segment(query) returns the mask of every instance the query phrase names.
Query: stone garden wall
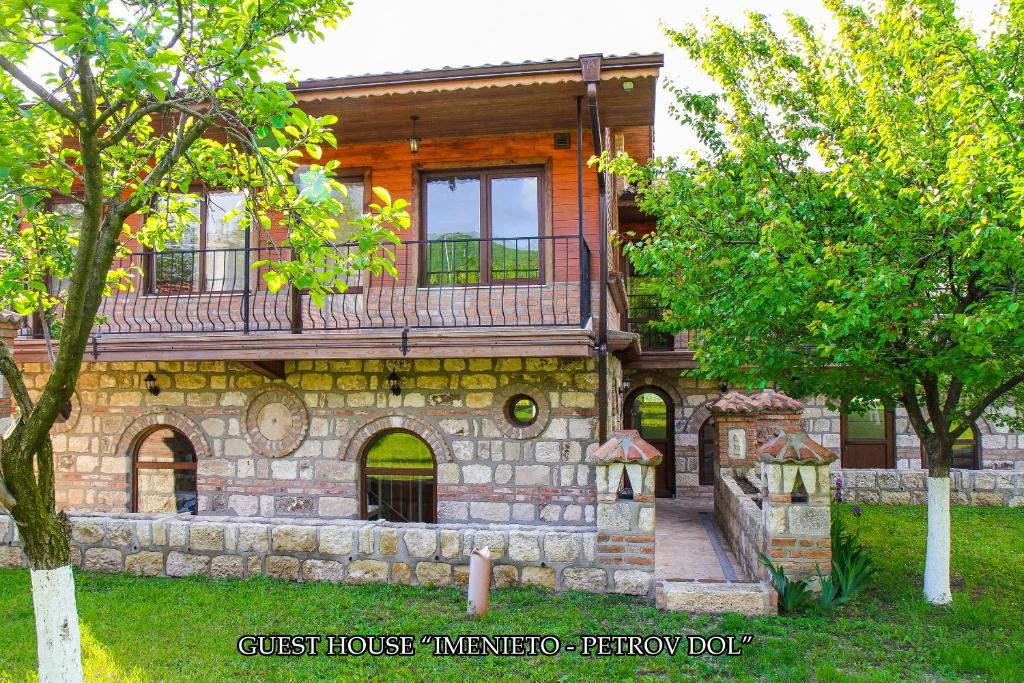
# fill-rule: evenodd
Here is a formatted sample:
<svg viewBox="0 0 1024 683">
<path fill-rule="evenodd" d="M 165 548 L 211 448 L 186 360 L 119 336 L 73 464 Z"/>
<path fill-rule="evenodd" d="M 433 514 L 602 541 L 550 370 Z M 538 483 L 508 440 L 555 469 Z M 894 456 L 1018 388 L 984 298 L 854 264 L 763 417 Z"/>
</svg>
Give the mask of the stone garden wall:
<svg viewBox="0 0 1024 683">
<path fill-rule="evenodd" d="M 437 521 L 593 526 L 596 516 L 593 467 L 586 459 L 596 445 L 596 375 L 592 358 L 473 358 L 469 359 L 292 361 L 285 363 L 286 380 L 269 379 L 230 361 L 83 363 L 71 417 L 53 428 L 58 506 L 73 511 L 125 512 L 130 508 L 132 457 L 139 442 L 158 425 L 170 425 L 190 438 L 198 456 L 199 513 L 248 517 L 358 518 L 361 455 L 372 439 L 389 430 L 407 430 L 427 441 L 437 462 Z M 504 413 L 505 402 L 518 391 L 537 399 L 538 420 L 528 428 L 514 428 Z M 259 422 L 262 408 L 271 404 L 288 427 L 283 434 L 262 435 Z M 40 390 L 47 378 L 43 364 L 23 364 L 29 390 Z M 386 378 L 394 370 L 403 391 L 397 396 L 390 392 Z M 161 393 L 148 393 L 143 378 L 151 372 Z"/>
<path fill-rule="evenodd" d="M 846 503 L 926 504 L 927 500 L 927 470 L 898 470 L 846 469 L 832 472 L 832 485 L 834 491 L 837 478 L 841 477 L 843 482 L 842 496 Z M 966 505 L 1018 507 L 1024 505 L 1024 470 L 1001 471 L 997 470 L 951 470 L 951 501 L 955 504 Z"/>
<path fill-rule="evenodd" d="M 767 572 L 759 562 L 759 553 L 766 552 L 767 542 L 762 510 L 755 501 L 754 496 L 743 491 L 730 471 L 723 469 L 715 485 L 715 520 L 729 541 L 734 554 L 747 576 L 761 578 Z"/>
<path fill-rule="evenodd" d="M 75 566 L 92 571 L 175 577 L 195 575 L 242 578 L 259 575 L 299 581 L 449 585 L 467 583 L 469 556 L 473 548 L 489 547 L 493 562 L 493 585 L 497 588 L 534 585 L 550 589 L 650 595 L 653 589 L 653 566 L 637 567 L 612 561 L 607 548 L 600 549 L 596 528 L 513 525 L 434 525 L 338 520 L 279 520 L 259 518 L 193 517 L 189 515 L 95 514 L 73 515 L 72 555 Z M 0 514 L 0 567 L 24 567 L 24 557 L 12 518 Z"/>
</svg>

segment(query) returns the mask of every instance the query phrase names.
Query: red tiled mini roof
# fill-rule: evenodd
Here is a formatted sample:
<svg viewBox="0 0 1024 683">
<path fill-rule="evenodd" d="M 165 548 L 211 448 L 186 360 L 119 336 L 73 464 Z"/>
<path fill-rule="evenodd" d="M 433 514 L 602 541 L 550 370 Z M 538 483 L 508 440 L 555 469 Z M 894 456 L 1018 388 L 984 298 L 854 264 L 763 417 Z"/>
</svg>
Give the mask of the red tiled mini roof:
<svg viewBox="0 0 1024 683">
<path fill-rule="evenodd" d="M 636 430 L 617 430 L 612 432 L 611 437 L 594 452 L 594 459 L 599 464 L 606 464 L 618 462 L 656 465 L 660 463 L 663 457 L 662 453 L 642 438 Z"/>
<path fill-rule="evenodd" d="M 760 447 L 756 451 L 757 459 L 763 462 L 807 464 L 828 464 L 838 459 L 835 453 L 815 441 L 802 429 L 798 427 L 790 427 L 781 431 L 777 436 Z"/>
<path fill-rule="evenodd" d="M 718 412 L 738 414 L 746 414 L 764 411 L 796 412 L 802 411 L 804 407 L 803 403 L 781 392 L 771 389 L 766 389 L 753 394 L 747 394 L 734 390 L 730 391 L 711 405 L 711 409 Z"/>
</svg>

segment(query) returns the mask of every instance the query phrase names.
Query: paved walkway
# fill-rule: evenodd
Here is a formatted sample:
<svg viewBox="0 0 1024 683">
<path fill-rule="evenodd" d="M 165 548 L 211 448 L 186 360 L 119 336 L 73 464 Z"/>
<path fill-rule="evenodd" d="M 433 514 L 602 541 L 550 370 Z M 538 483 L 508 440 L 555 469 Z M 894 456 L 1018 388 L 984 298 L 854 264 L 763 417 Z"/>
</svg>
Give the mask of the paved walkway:
<svg viewBox="0 0 1024 683">
<path fill-rule="evenodd" d="M 656 500 L 656 578 L 666 580 L 691 580 L 742 581 L 747 579 L 722 539 L 712 520 L 713 498 L 687 498 Z"/>
</svg>

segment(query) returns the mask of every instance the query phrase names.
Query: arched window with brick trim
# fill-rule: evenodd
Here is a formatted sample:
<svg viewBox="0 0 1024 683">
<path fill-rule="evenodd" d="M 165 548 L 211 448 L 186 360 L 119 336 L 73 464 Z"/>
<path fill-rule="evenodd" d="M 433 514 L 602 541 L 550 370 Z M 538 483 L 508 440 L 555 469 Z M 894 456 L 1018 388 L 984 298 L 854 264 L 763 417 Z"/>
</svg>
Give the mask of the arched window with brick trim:
<svg viewBox="0 0 1024 683">
<path fill-rule="evenodd" d="M 362 456 L 361 495 L 361 511 L 363 519 L 399 522 L 436 522 L 436 462 L 432 450 L 424 440 L 411 432 L 400 430 L 392 430 L 381 434 L 370 441 Z"/>
<path fill-rule="evenodd" d="M 147 513 L 187 513 L 196 514 L 198 505 L 197 492 L 197 459 L 195 446 L 180 430 L 164 425 L 158 425 L 144 432 L 137 440 L 132 456 L 132 511 Z"/>
</svg>

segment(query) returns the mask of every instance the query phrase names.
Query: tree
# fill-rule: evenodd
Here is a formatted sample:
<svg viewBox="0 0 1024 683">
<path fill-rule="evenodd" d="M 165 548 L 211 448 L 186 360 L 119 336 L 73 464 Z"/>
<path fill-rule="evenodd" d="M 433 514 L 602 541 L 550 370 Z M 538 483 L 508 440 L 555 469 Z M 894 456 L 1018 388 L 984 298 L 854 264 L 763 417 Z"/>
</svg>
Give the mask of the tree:
<svg viewBox="0 0 1024 683">
<path fill-rule="evenodd" d="M 982 417 L 1020 427 L 1018 404 L 1024 379 L 1024 157 L 1022 91 L 1024 87 L 1024 5 L 1014 0 L 999 7 L 990 29 L 980 36 L 955 16 L 952 0 L 893 1 L 877 7 L 839 0 L 826 0 L 836 35 L 826 35 L 800 17 L 789 15 L 786 31 L 777 32 L 765 16 L 751 14 L 744 28 L 713 20 L 705 27 L 666 31 L 718 84 L 713 93 L 674 88 L 676 117 L 695 131 L 703 148 L 682 160 L 669 159 L 643 168 L 627 158 L 605 159 L 604 164 L 636 185 L 640 207 L 658 219 L 656 232 L 626 248 L 640 272 L 651 276 L 667 308 L 667 327 L 699 330 L 696 355 L 702 374 L 751 386 L 774 383 L 795 395 L 824 395 L 845 411 L 863 410 L 876 401 L 903 406 L 926 451 L 928 472 L 928 535 L 923 594 L 934 604 L 950 603 L 950 460 L 953 441 Z"/>
<path fill-rule="evenodd" d="M 356 222 L 349 238 L 357 247 L 332 250 L 344 186 L 332 178 L 337 160 L 318 165 L 323 145 L 335 145 L 332 116 L 314 118 L 302 112 L 280 77 L 286 73 L 281 52 L 284 39 L 321 39 L 321 27 L 334 25 L 349 14 L 349 0 L 246 0 L 198 3 L 175 0 L 11 0 L 0 7 L 0 305 L 23 314 L 41 313 L 53 334 L 52 369 L 44 388 L 34 395 L 28 391 L 9 350 L 0 345 L 0 368 L 20 412 L 0 451 L 0 501 L 17 523 L 31 570 L 42 681 L 80 680 L 82 676 L 66 514 L 55 511 L 51 427 L 73 394 L 88 337 L 104 294 L 133 286 L 141 273 L 112 269 L 113 259 L 134 244 L 158 250 L 179 235 L 192 200 L 187 193 L 196 185 L 245 191 L 244 228 L 266 245 L 272 220 L 287 233 L 288 260 L 259 264 L 271 291 L 293 282 L 319 301 L 332 288 L 344 289 L 345 276 L 363 268 L 394 273 L 393 255 L 381 245 L 397 240 L 390 228 L 409 226 L 405 203 L 376 188 L 381 204 Z M 58 199 L 80 205 L 81 223 L 76 227 L 52 205 Z M 299 190 L 291 179 L 303 157 L 314 161 Z M 27 64 L 46 60 L 53 73 L 37 79 Z M 69 286 L 55 297 L 46 285 L 48 278 L 63 278 Z M 125 221 L 135 213 L 146 218 L 136 230 Z"/>
</svg>

